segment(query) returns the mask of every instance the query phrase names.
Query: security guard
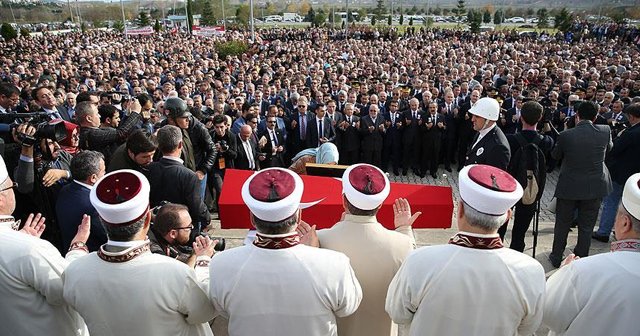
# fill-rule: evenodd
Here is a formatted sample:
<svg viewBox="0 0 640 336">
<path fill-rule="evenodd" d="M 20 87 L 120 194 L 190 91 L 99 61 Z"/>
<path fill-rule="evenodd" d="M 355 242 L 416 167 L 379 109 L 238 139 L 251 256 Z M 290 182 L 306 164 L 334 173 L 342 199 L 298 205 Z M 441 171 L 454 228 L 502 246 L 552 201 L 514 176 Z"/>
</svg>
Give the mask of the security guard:
<svg viewBox="0 0 640 336">
<path fill-rule="evenodd" d="M 510 158 L 510 148 L 507 140 L 501 129 L 497 127 L 496 122 L 498 120 L 500 109 L 500 105 L 498 101 L 492 98 L 485 97 L 478 100 L 477 102 L 469 111 L 472 115 L 473 128 L 478 132 L 475 136 L 473 143 L 466 156 L 465 165 L 476 164 L 484 164 L 493 166 L 506 171 Z"/>
</svg>

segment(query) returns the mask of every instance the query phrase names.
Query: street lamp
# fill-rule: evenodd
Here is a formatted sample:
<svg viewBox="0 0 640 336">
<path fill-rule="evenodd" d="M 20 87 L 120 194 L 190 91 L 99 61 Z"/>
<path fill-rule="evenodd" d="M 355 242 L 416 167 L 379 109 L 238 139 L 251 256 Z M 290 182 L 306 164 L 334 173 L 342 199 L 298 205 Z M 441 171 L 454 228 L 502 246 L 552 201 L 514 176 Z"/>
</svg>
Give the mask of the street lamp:
<svg viewBox="0 0 640 336">
<path fill-rule="evenodd" d="M 255 36 L 254 21 L 253 4 L 253 0 L 250 0 L 250 20 L 251 34 L 252 42 L 255 43 Z"/>
</svg>

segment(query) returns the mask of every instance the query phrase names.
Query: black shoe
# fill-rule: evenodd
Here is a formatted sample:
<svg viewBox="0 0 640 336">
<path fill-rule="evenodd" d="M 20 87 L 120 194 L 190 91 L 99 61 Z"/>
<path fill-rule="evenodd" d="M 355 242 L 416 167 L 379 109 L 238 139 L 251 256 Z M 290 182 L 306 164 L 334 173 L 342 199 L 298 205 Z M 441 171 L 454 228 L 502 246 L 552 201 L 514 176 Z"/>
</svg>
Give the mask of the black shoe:
<svg viewBox="0 0 640 336">
<path fill-rule="evenodd" d="M 393 172 L 395 176 L 399 176 L 400 174 L 398 170 L 399 169 L 394 169 Z"/>
<path fill-rule="evenodd" d="M 445 167 L 445 169 L 446 171 L 451 173 L 452 171 L 451 167 Z"/>
<path fill-rule="evenodd" d="M 596 240 L 604 243 L 608 243 L 609 241 L 609 236 L 605 236 L 597 234 L 597 232 L 593 232 L 592 234 L 592 238 Z"/>
<path fill-rule="evenodd" d="M 437 178 L 437 174 L 433 173 L 431 175 L 432 178 L 436 179 Z"/>
<path fill-rule="evenodd" d="M 404 169 L 402 172 L 403 177 L 404 176 L 407 176 L 408 172 L 408 170 Z"/>
<path fill-rule="evenodd" d="M 423 173 L 421 173 L 416 176 L 419 176 L 421 178 L 423 178 L 427 175 Z"/>
<path fill-rule="evenodd" d="M 559 261 L 558 262 L 555 258 L 554 259 L 550 253 L 548 256 L 548 259 L 553 267 L 555 268 L 559 268 L 561 264 L 561 260 Z"/>
</svg>

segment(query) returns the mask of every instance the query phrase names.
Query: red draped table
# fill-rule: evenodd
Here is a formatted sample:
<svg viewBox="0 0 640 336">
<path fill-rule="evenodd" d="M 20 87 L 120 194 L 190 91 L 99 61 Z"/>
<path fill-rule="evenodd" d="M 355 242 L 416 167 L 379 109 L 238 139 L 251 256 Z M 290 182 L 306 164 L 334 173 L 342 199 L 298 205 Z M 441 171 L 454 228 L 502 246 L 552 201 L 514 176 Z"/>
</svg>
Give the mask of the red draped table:
<svg viewBox="0 0 640 336">
<path fill-rule="evenodd" d="M 395 199 L 402 197 L 407 199 L 411 206 L 412 212 L 422 212 L 422 214 L 413 225 L 413 228 L 451 228 L 453 207 L 452 192 L 450 187 L 396 183 L 391 183 L 390 193 L 377 215 L 378 221 L 388 228 L 393 229 L 393 210 L 392 206 Z M 318 203 L 302 211 L 302 219 L 311 225 L 317 224 L 317 228 L 329 228 L 339 221 L 344 210 L 342 203 L 342 185 L 340 179 L 335 178 L 301 175 L 304 183 L 303 203 L 319 202 Z M 219 212 L 222 229 L 253 229 L 249 217 L 249 210 L 242 200 L 241 191 L 242 185 L 253 172 L 243 170 L 227 169 L 219 202 Z"/>
</svg>

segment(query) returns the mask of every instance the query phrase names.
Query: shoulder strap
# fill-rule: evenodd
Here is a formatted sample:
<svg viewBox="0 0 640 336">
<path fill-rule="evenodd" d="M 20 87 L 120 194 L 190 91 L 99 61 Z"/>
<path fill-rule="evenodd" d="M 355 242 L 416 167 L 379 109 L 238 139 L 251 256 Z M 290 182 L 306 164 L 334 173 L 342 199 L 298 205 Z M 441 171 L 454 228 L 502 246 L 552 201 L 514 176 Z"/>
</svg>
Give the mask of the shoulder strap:
<svg viewBox="0 0 640 336">
<path fill-rule="evenodd" d="M 528 143 L 526 139 L 522 134 L 523 133 L 516 133 L 515 136 L 515 138 L 518 142 L 521 148 L 525 147 Z"/>
</svg>

